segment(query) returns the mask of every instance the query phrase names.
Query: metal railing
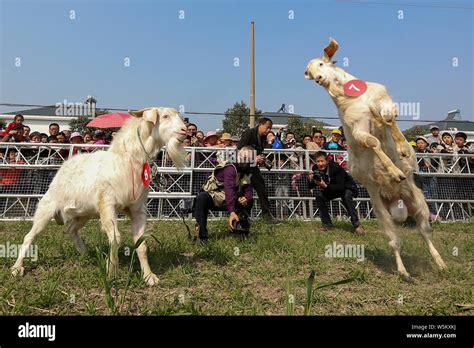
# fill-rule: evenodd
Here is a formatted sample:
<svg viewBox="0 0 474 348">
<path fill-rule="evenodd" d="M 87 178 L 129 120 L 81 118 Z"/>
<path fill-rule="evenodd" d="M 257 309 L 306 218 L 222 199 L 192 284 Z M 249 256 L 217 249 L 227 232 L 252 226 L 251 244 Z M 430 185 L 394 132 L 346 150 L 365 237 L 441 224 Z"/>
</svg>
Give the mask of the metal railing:
<svg viewBox="0 0 474 348">
<path fill-rule="evenodd" d="M 0 143 L 0 179 L 3 183 L 0 187 L 0 220 L 19 219 L 32 219 L 37 204 L 48 188 L 55 174 L 65 160 L 80 153 L 107 150 L 107 145 L 69 144 Z M 425 195 L 432 214 L 444 220 L 461 220 L 473 217 L 474 209 L 474 155 L 444 154 L 416 154 L 420 166 L 417 173 L 417 180 Z M 191 147 L 185 148 L 188 154 L 185 168 L 179 171 L 167 157 L 165 149 L 159 153 L 151 167 L 155 175 L 150 183 L 150 189 L 147 207 L 149 218 L 156 219 L 179 218 L 181 209 L 190 206 L 194 197 L 200 190 L 207 177 L 226 152 L 233 148 L 203 148 Z M 266 149 L 265 154 L 273 164 L 273 169 L 260 168 L 268 189 L 273 214 L 278 218 L 317 219 L 318 213 L 314 200 L 315 190 L 309 190 L 306 176 L 314 164 L 314 151 L 298 149 Z M 374 217 L 367 191 L 359 184 L 359 196 L 355 199 L 357 211 L 361 219 L 369 219 Z M 346 217 L 346 211 L 340 200 L 335 200 L 330 203 L 330 214 L 337 219 Z M 343 151 L 328 151 L 331 160 L 335 161 L 345 168 L 347 163 L 347 153 Z M 256 217 L 261 213 L 257 199 L 251 214 Z M 225 212 L 213 212 L 214 217 L 226 216 Z M 9 161 L 9 156 L 15 157 Z"/>
</svg>

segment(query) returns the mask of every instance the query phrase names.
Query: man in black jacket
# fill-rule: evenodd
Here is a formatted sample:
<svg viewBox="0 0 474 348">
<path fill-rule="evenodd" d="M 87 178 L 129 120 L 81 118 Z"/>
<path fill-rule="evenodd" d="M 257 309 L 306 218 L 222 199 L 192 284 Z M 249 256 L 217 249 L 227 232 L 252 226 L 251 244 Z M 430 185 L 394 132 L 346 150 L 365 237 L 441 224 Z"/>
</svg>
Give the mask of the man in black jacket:
<svg viewBox="0 0 474 348">
<path fill-rule="evenodd" d="M 251 183 L 253 187 L 257 192 L 262 211 L 263 216 L 267 223 L 277 223 L 271 214 L 270 209 L 270 205 L 267 191 L 264 180 L 261 174 L 259 167 L 265 164 L 266 156 L 262 153 L 266 142 L 266 137 L 272 127 L 273 123 L 270 119 L 264 117 L 259 120 L 259 124 L 255 127 L 247 130 L 242 134 L 241 139 L 237 147 L 239 150 L 245 146 L 251 146 L 256 152 L 256 160 L 257 166 L 251 167 Z"/>
<path fill-rule="evenodd" d="M 320 151 L 315 154 L 316 164 L 313 166 L 312 171 L 308 176 L 308 187 L 311 189 L 319 187 L 316 197 L 316 204 L 318 208 L 324 230 L 326 231 L 333 227 L 326 203 L 336 198 L 341 198 L 344 206 L 349 214 L 354 230 L 358 234 L 365 234 L 364 228 L 360 224 L 355 207 L 354 197 L 357 197 L 358 191 L 357 187 L 352 177 L 341 167 L 336 163 L 327 159 L 327 153 Z"/>
</svg>

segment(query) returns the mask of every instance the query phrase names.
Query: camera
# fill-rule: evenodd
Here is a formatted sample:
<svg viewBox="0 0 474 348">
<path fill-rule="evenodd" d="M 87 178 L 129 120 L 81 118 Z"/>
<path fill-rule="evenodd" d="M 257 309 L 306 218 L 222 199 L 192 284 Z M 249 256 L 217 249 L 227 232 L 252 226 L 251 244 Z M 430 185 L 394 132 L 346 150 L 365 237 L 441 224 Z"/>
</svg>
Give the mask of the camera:
<svg viewBox="0 0 474 348">
<path fill-rule="evenodd" d="M 271 170 L 273 166 L 273 164 L 271 160 L 267 159 L 266 159 L 264 163 L 264 167 L 269 170 Z"/>
<path fill-rule="evenodd" d="M 248 235 L 250 231 L 250 217 L 246 206 L 242 205 L 238 201 L 240 197 L 244 197 L 244 190 L 243 185 L 240 185 L 238 191 L 236 205 L 235 213 L 236 213 L 239 219 L 235 224 L 231 232 L 243 235 Z"/>
<path fill-rule="evenodd" d="M 327 185 L 329 181 L 326 174 L 324 173 L 322 173 L 318 170 L 314 170 L 313 173 L 314 175 L 313 180 L 316 182 L 320 182 L 322 179 Z"/>
<path fill-rule="evenodd" d="M 238 203 L 236 210 L 236 214 L 238 215 L 239 221 L 236 222 L 235 226 L 232 231 L 239 234 L 248 235 L 250 231 L 250 220 L 249 215 L 245 207 L 239 204 Z"/>
</svg>

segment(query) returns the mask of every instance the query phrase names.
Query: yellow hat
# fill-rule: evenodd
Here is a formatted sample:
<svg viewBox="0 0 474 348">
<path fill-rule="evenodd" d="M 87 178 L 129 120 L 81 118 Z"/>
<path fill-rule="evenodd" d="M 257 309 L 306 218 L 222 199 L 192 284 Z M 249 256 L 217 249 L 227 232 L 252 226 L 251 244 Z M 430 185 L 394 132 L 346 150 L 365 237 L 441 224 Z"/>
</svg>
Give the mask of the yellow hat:
<svg viewBox="0 0 474 348">
<path fill-rule="evenodd" d="M 332 132 L 332 134 L 337 134 L 342 135 L 342 134 L 341 130 L 337 129 L 334 129 Z"/>
<path fill-rule="evenodd" d="M 223 133 L 220 139 L 223 140 L 233 140 L 230 138 L 232 138 L 230 133 Z"/>
</svg>

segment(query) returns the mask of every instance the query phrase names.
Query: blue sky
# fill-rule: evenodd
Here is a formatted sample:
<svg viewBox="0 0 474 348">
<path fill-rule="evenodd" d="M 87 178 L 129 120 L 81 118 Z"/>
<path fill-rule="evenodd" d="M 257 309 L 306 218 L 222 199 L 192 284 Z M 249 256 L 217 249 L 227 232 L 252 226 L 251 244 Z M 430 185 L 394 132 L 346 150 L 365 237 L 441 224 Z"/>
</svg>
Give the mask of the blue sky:
<svg viewBox="0 0 474 348">
<path fill-rule="evenodd" d="M 400 1 L 381 0 L 376 3 L 340 1 L 200 1 L 21 1 L 0 0 L 0 102 L 35 104 L 52 104 L 63 101 L 82 102 L 89 93 L 98 100 L 98 107 L 137 108 L 153 105 L 174 106 L 184 105 L 186 111 L 223 112 L 237 101 L 249 101 L 249 28 L 251 20 L 255 21 L 256 49 L 256 107 L 265 111 L 276 111 L 282 103 L 294 106 L 294 112 L 306 116 L 337 116 L 337 110 L 326 92 L 314 83 L 305 80 L 303 74 L 308 60 L 321 55 L 330 35 L 337 39 L 341 47 L 334 57 L 342 67 L 343 57 L 350 59 L 347 71 L 361 79 L 385 84 L 395 101 L 420 103 L 420 120 L 442 119 L 450 109 L 460 108 L 464 119 L 474 120 L 473 22 L 474 10 L 438 7 L 474 7 L 473 1 Z M 213 116 L 190 116 L 204 131 L 221 127 L 221 118 Z M 15 57 L 21 57 L 21 67 L 15 67 Z M 453 56 L 458 58 L 459 67 L 452 67 Z M 130 67 L 123 66 L 125 57 L 130 57 Z M 240 67 L 234 67 L 234 57 L 240 58 Z M 69 19 L 71 9 L 75 12 L 76 20 Z M 185 19 L 179 19 L 180 10 L 185 10 Z M 0 112 L 12 111 L 11 108 L 0 107 Z M 294 11 L 294 19 L 287 18 L 290 10 Z M 398 19 L 399 9 L 404 11 L 402 20 Z M 405 128 L 413 123 L 403 122 L 400 127 Z"/>
</svg>

